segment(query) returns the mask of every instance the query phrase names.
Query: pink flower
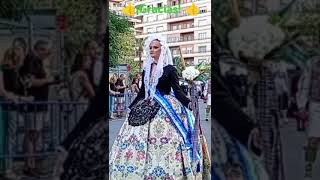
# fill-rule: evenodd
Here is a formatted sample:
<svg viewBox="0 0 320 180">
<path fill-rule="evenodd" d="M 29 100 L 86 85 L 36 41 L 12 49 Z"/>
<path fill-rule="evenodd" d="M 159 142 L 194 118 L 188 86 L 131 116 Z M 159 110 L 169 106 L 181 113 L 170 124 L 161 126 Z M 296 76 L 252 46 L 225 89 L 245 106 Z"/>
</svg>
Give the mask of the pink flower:
<svg viewBox="0 0 320 180">
<path fill-rule="evenodd" d="M 157 140 L 155 139 L 157 138 L 149 138 L 150 145 L 151 144 L 155 144 Z"/>
<path fill-rule="evenodd" d="M 138 152 L 138 160 L 144 160 L 145 158 L 145 154 L 142 152 Z"/>
<path fill-rule="evenodd" d="M 177 152 L 176 154 L 176 158 L 175 159 L 180 162 L 182 161 L 182 158 L 181 153 Z"/>
<path fill-rule="evenodd" d="M 135 135 L 131 135 L 129 139 L 129 142 L 133 143 L 137 141 L 137 137 Z"/>
<path fill-rule="evenodd" d="M 127 160 L 131 159 L 133 156 L 133 151 L 132 153 L 130 149 L 128 152 L 126 152 L 125 158 L 126 156 Z"/>
</svg>

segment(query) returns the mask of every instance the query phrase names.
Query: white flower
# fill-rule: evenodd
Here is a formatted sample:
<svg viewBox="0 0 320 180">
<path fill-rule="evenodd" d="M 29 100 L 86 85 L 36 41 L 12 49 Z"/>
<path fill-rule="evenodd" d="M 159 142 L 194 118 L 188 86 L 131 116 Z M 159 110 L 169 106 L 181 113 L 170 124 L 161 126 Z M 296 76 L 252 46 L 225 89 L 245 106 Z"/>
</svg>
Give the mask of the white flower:
<svg viewBox="0 0 320 180">
<path fill-rule="evenodd" d="M 200 72 L 196 69 L 195 70 L 194 66 L 188 66 L 190 67 L 186 67 L 186 69 L 182 71 L 182 76 L 184 79 L 192 81 L 193 80 L 198 76 L 199 76 Z"/>
<path fill-rule="evenodd" d="M 253 17 L 246 18 L 242 20 L 240 26 L 237 28 L 232 30 L 228 35 L 230 48 L 235 56 L 238 57 L 239 51 L 242 51 L 246 56 L 261 59 L 274 48 L 280 45 L 283 40 L 284 40 L 285 36 L 281 29 L 273 25 L 268 22 L 268 16 L 251 16 Z"/>
</svg>

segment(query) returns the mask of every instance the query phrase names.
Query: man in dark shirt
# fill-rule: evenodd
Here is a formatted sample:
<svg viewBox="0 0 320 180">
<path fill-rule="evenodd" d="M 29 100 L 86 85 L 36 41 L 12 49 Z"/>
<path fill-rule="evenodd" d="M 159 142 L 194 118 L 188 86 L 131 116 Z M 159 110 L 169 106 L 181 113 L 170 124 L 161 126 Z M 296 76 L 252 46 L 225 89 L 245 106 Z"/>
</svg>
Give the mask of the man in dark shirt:
<svg viewBox="0 0 320 180">
<path fill-rule="evenodd" d="M 50 56 L 49 43 L 46 41 L 40 40 L 35 43 L 34 47 L 34 51 L 27 55 L 23 65 L 20 70 L 21 73 L 24 78 L 29 83 L 25 83 L 27 86 L 24 93 L 29 96 L 33 96 L 36 102 L 44 102 L 48 101 L 49 85 L 55 83 L 55 79 L 52 77 L 48 77 L 44 69 L 43 62 Z M 42 148 L 41 131 L 43 127 L 43 123 L 48 117 L 47 109 L 47 105 L 43 104 L 39 104 L 35 105 L 27 105 L 27 112 L 25 118 L 29 131 L 25 136 L 25 147 L 28 154 L 33 154 L 38 150 Z M 24 172 L 29 175 L 35 176 L 39 175 L 39 170 L 36 169 L 36 161 L 34 157 L 30 157 L 26 159 Z"/>
</svg>

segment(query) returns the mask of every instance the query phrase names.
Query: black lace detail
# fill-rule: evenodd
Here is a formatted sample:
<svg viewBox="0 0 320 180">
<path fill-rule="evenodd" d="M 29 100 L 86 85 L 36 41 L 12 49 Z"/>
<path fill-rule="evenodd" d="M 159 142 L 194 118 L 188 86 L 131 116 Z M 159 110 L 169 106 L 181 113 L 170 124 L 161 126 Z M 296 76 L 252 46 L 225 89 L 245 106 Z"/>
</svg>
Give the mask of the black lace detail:
<svg viewBox="0 0 320 180">
<path fill-rule="evenodd" d="M 129 125 L 134 126 L 140 126 L 145 124 L 149 121 L 155 117 L 158 112 L 160 108 L 160 106 L 158 102 L 154 100 L 146 99 L 147 100 L 143 99 L 145 100 L 141 100 L 131 108 L 131 110 L 129 114 L 128 121 Z"/>
</svg>

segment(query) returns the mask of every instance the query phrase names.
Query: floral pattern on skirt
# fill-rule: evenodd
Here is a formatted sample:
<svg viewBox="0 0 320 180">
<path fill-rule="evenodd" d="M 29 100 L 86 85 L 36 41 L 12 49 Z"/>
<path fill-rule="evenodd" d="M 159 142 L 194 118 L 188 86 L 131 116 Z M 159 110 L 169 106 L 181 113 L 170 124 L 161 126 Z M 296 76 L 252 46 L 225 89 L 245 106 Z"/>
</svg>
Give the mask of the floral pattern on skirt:
<svg viewBox="0 0 320 180">
<path fill-rule="evenodd" d="M 201 153 L 203 160 L 201 161 L 202 171 L 198 173 L 193 170 L 192 164 L 189 159 L 188 153 L 183 139 L 175 128 L 162 107 L 161 108 L 155 117 L 151 121 L 144 125 L 135 127 L 128 125 L 127 119 L 124 123 L 114 143 L 109 156 L 110 157 L 109 170 L 109 179 L 118 180 L 122 179 L 143 180 L 141 179 L 150 180 L 163 179 L 168 180 L 191 179 L 210 179 L 210 173 L 203 173 L 210 171 L 210 164 L 205 160 L 209 160 L 208 153 Z M 182 104 L 173 97 L 171 96 L 165 96 L 172 105 L 183 121 L 185 127 L 188 127 L 186 116 L 181 111 Z"/>
</svg>

